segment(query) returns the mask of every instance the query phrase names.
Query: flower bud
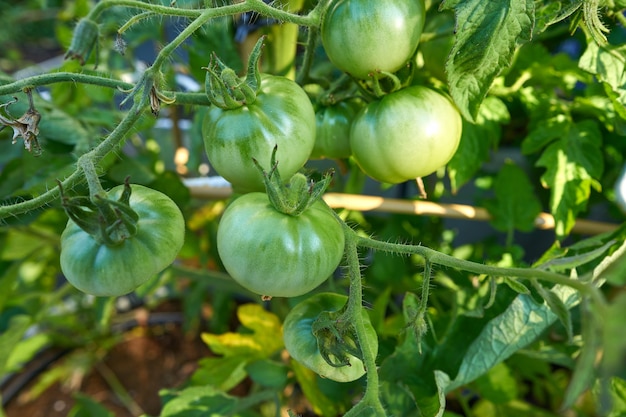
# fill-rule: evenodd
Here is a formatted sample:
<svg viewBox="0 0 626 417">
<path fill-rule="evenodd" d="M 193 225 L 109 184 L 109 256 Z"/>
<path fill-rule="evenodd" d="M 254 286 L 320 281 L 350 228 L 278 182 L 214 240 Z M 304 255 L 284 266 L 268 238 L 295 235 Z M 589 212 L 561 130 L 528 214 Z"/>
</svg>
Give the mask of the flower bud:
<svg viewBox="0 0 626 417">
<path fill-rule="evenodd" d="M 84 65 L 97 42 L 99 35 L 99 27 L 95 22 L 86 18 L 82 18 L 78 23 L 73 33 L 73 36 L 70 47 L 65 55 L 65 59 L 78 59 L 81 65 Z"/>
</svg>

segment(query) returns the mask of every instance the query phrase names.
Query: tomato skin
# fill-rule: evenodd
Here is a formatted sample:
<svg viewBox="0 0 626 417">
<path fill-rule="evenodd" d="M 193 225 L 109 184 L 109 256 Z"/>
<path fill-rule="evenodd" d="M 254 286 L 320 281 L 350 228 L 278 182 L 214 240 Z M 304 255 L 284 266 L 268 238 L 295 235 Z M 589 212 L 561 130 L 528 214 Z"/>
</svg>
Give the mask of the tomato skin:
<svg viewBox="0 0 626 417">
<path fill-rule="evenodd" d="M 416 51 L 425 21 L 425 6 L 423 0 L 387 0 L 383 1 L 361 0 L 336 0 L 328 8 L 322 19 L 321 30 L 321 40 L 327 55 L 332 63 L 340 69 L 359 79 L 366 79 L 372 73 L 379 71 L 395 72 L 407 63 Z"/>
<path fill-rule="evenodd" d="M 317 201 L 297 217 L 281 213 L 272 206 L 266 194 L 254 192 L 240 196 L 227 207 L 220 221 L 217 234 L 217 249 L 226 271 L 242 286 L 260 295 L 276 297 L 292 297 L 305 294 L 317 287 L 333 273 L 342 259 L 345 239 L 342 228 L 332 212 L 322 201 Z"/>
<path fill-rule="evenodd" d="M 343 101 L 331 106 L 324 106 L 319 108 L 316 113 L 316 139 L 314 148 L 311 154 L 311 159 L 330 158 L 348 158 L 351 154 L 350 142 L 349 135 L 352 122 L 358 111 L 362 107 L 360 103 L 355 101 Z"/>
<path fill-rule="evenodd" d="M 185 226 L 183 215 L 178 207 L 167 195 L 140 185 L 131 184 L 132 191 L 129 202 L 130 206 L 139 216 L 136 235 L 115 246 L 108 246 L 99 242 L 69 219 L 61 238 L 61 251 L 60 258 L 61 268 L 68 282 L 85 293 L 97 296 L 119 296 L 129 293 L 147 281 L 174 261 L 184 242 Z M 110 190 L 108 194 L 111 199 L 117 199 L 123 191 L 123 184 Z"/>
<path fill-rule="evenodd" d="M 263 75 L 261 85 L 255 102 L 236 109 L 224 110 L 213 105 L 203 120 L 202 131 L 206 151 L 210 162 L 217 172 L 232 184 L 237 192 L 261 191 L 265 189 L 261 174 L 252 161 L 254 157 L 266 171 L 270 169 L 270 159 L 274 146 L 278 145 L 277 155 L 278 169 L 282 178 L 287 180 L 303 166 L 308 159 L 315 143 L 315 114 L 312 104 L 304 91 L 297 83 L 283 77 Z"/>
<path fill-rule="evenodd" d="M 347 300 L 347 296 L 334 293 L 318 293 L 297 304 L 286 316 L 283 327 L 283 336 L 286 349 L 292 357 L 323 377 L 339 382 L 348 382 L 356 380 L 365 374 L 365 369 L 361 360 L 353 356 L 349 356 L 351 366 L 335 367 L 328 364 L 320 354 L 317 341 L 312 332 L 312 324 L 323 311 L 337 311 L 343 307 Z M 365 310 L 361 310 L 369 342 L 373 344 L 375 355 L 378 349 L 378 342 L 376 333 Z"/>
<path fill-rule="evenodd" d="M 448 163 L 458 148 L 462 131 L 462 119 L 457 109 L 448 98 L 433 90 L 422 86 L 411 86 L 386 95 L 381 99 L 371 103 L 357 115 L 353 123 L 350 135 L 350 141 L 354 158 L 365 173 L 380 182 L 399 183 L 431 174 Z"/>
</svg>

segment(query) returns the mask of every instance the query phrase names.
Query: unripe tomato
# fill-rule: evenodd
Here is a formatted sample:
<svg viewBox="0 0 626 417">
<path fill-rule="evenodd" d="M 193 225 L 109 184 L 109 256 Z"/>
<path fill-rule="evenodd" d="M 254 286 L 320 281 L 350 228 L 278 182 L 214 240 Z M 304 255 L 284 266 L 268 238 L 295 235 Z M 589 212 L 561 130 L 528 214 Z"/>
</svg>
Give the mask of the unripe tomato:
<svg viewBox="0 0 626 417">
<path fill-rule="evenodd" d="M 337 311 L 343 307 L 347 300 L 347 296 L 333 293 L 318 293 L 297 304 L 288 314 L 283 324 L 283 336 L 286 349 L 292 357 L 321 376 L 339 382 L 347 382 L 356 380 L 366 373 L 363 363 L 360 359 L 350 355 L 350 366 L 334 367 L 327 363 L 320 353 L 317 340 L 312 331 L 312 325 L 321 313 L 325 311 Z M 376 333 L 365 310 L 361 310 L 368 339 L 364 341 L 359 340 L 359 343 L 369 343 L 372 350 L 376 353 L 378 349 L 378 341 Z"/>
<path fill-rule="evenodd" d="M 265 193 L 252 192 L 239 197 L 228 206 L 220 220 L 217 236 L 217 248 L 224 267 L 234 280 L 249 290 L 263 296 L 282 297 L 292 297 L 305 294 L 314 289 L 331 276 L 342 259 L 344 247 L 344 236 L 342 228 L 329 207 L 320 200 L 314 203 L 299 215 L 293 216 L 279 212 L 271 204 Z"/>
<path fill-rule="evenodd" d="M 70 219 L 61 237 L 61 251 L 60 258 L 61 268 L 66 278 L 73 286 L 86 293 L 97 296 L 119 296 L 131 292 L 168 266 L 174 261 L 184 242 L 185 225 L 183 216 L 176 204 L 165 194 L 137 184 L 131 184 L 132 190 L 129 203 L 130 207 L 138 214 L 137 233 L 119 244 L 110 246 L 98 242 Z M 120 185 L 108 191 L 109 198 L 116 199 L 121 195 L 124 186 Z"/>
<path fill-rule="evenodd" d="M 336 0 L 331 3 L 322 19 L 321 30 L 321 40 L 330 61 L 341 70 L 359 79 L 365 79 L 377 71 L 395 72 L 405 65 L 414 54 L 418 46 L 424 23 L 425 9 L 424 0 L 386 0 L 382 1 L 366 0 Z"/>
<path fill-rule="evenodd" d="M 457 109 L 449 99 L 436 91 L 422 86 L 411 86 L 389 94 L 379 100 L 372 102 L 358 114 L 353 123 L 350 135 L 350 142 L 354 158 L 365 173 L 379 181 L 389 183 L 399 183 L 431 174 L 449 162 L 458 148 L 462 131 L 462 119 Z"/>
<path fill-rule="evenodd" d="M 260 89 L 255 102 L 236 109 L 225 110 L 213 105 L 203 120 L 202 132 L 209 161 L 219 174 L 231 183 L 236 192 L 265 191 L 262 175 L 253 162 L 254 157 L 264 169 L 270 170 L 270 159 L 273 148 L 278 145 L 277 155 L 278 169 L 282 178 L 289 179 L 307 162 L 315 142 L 315 114 L 312 104 L 303 89 L 296 83 L 284 77 L 263 75 Z"/>
<path fill-rule="evenodd" d="M 316 139 L 314 148 L 311 155 L 311 159 L 322 158 L 348 158 L 351 154 L 349 134 L 352 122 L 361 107 L 360 101 L 346 100 L 330 106 L 323 106 L 318 109 L 316 113 Z"/>
</svg>

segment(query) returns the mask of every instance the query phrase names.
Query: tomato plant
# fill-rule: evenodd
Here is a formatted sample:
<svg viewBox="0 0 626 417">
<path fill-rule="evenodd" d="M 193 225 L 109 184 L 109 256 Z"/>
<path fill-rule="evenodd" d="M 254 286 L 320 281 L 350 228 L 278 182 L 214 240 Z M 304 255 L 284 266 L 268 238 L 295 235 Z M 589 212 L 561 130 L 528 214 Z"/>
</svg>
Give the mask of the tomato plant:
<svg viewBox="0 0 626 417">
<path fill-rule="evenodd" d="M 350 142 L 354 157 L 363 171 L 373 178 L 381 182 L 398 183 L 428 175 L 445 165 L 453 156 L 458 147 L 462 132 L 462 121 L 460 115 L 450 100 L 431 89 L 421 86 L 413 86 L 392 93 L 370 104 L 358 114 L 353 123 L 350 135 Z"/>
<path fill-rule="evenodd" d="M 129 293 L 144 283 L 173 262 L 183 244 L 185 227 L 181 211 L 167 195 L 140 185 L 133 184 L 129 204 L 138 216 L 135 235 L 123 239 L 121 243 L 110 245 L 100 242 L 70 219 L 61 237 L 61 252 L 60 256 L 61 268 L 66 278 L 73 286 L 86 293 L 98 296 L 117 296 Z M 117 198 L 123 193 L 123 185 L 112 188 L 108 193 L 110 198 Z"/>
<path fill-rule="evenodd" d="M 425 8 L 423 0 L 412 1 L 396 0 L 383 2 L 373 2 L 365 0 L 338 0 L 331 3 L 322 19 L 321 37 L 324 48 L 331 62 L 340 69 L 357 78 L 365 79 L 380 71 L 394 72 L 405 66 L 417 49 L 424 22 Z"/>
<path fill-rule="evenodd" d="M 318 318 L 322 312 L 338 312 L 346 303 L 349 297 L 334 293 L 318 293 L 300 302 L 290 310 L 284 321 L 283 334 L 286 349 L 293 358 L 324 378 L 340 382 L 347 382 L 355 380 L 361 377 L 366 373 L 362 360 L 350 354 L 347 354 L 350 365 L 340 366 L 333 366 L 326 361 L 320 352 L 319 343 L 313 332 L 313 324 Z M 376 352 L 378 343 L 376 333 L 365 310 L 361 310 L 367 332 L 367 343 L 371 344 Z"/>
<path fill-rule="evenodd" d="M 331 158 L 348 158 L 351 154 L 349 133 L 353 120 L 361 106 L 359 102 L 352 100 L 346 100 L 333 105 L 325 106 L 321 106 L 316 112 L 316 138 L 314 147 L 310 157 L 313 159 L 322 157 Z"/>
<path fill-rule="evenodd" d="M 89 401 L 91 383 L 84 380 L 68 415 L 206 415 L 435 416 L 619 416 L 626 410 L 626 340 L 621 336 L 626 308 L 625 125 L 626 2 L 593 0 L 457 1 L 271 0 L 149 2 L 137 0 L 27 1 L 2 9 L 0 30 L 8 55 L 0 60 L 0 396 L 7 415 L 28 415 L 13 393 L 27 389 L 26 398 L 93 370 L 103 375 L 116 402 Z M 138 305 L 147 321 L 173 318 L 187 337 L 210 348 L 180 388 L 161 390 L 160 400 L 148 405 L 134 392 L 156 381 L 133 382 L 103 356 L 113 347 L 124 349 L 130 339 L 118 334 Z M 71 353 L 30 384 L 14 389 L 44 348 Z M 57 66 L 55 58 L 8 75 L 29 59 L 61 53 L 68 61 Z M 151 375 L 137 360 L 131 375 Z M 136 185 L 104 191 L 131 178 Z M 408 180 L 425 175 L 418 191 Z M 50 408 L 46 398 L 28 410 Z"/>
<path fill-rule="evenodd" d="M 253 163 L 253 158 L 258 160 L 265 169 L 269 169 L 269 157 L 274 146 L 278 145 L 278 157 L 281 162 L 279 170 L 283 177 L 288 178 L 303 166 L 308 159 L 315 142 L 315 112 L 309 99 L 300 86 L 286 78 L 264 74 L 255 102 L 233 109 L 224 109 L 214 106 L 208 112 L 202 125 L 202 133 L 209 160 L 219 174 L 231 182 L 240 192 L 263 191 L 263 178 Z"/>
<path fill-rule="evenodd" d="M 328 207 L 322 202 L 318 201 L 297 216 L 281 213 L 274 208 L 265 193 L 249 193 L 238 198 L 226 209 L 220 221 L 217 237 L 217 245 L 220 257 L 226 269 L 234 279 L 244 287 L 260 295 L 276 297 L 292 297 L 305 294 L 317 287 L 330 277 L 338 266 L 343 254 L 344 236 L 341 227 Z"/>
</svg>

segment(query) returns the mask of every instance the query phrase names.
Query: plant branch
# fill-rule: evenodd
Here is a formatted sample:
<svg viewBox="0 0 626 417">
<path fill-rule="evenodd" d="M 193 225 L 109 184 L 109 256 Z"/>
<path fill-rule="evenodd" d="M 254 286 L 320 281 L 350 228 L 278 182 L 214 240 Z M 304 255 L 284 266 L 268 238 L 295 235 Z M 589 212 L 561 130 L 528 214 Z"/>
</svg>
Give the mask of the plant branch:
<svg viewBox="0 0 626 417">
<path fill-rule="evenodd" d="M 92 75 L 79 73 L 65 72 L 52 73 L 37 75 L 19 80 L 5 85 L 0 85 L 0 95 L 4 95 L 11 94 L 30 88 L 64 82 L 80 83 L 105 87 L 116 89 L 130 89 L 134 85 L 117 80 L 96 75 Z"/>
<path fill-rule="evenodd" d="M 482 264 L 457 258 L 434 250 L 427 247 L 414 245 L 385 242 L 379 241 L 365 237 L 357 236 L 357 242 L 358 246 L 400 254 L 415 254 L 421 256 L 427 261 L 436 264 L 479 274 L 495 276 L 537 279 L 574 288 L 582 294 L 590 297 L 599 309 L 605 309 L 607 305 L 605 298 L 596 286 L 581 280 L 570 278 L 564 275 L 540 269 L 526 268 L 506 268 Z M 355 236 L 357 232 L 353 232 Z"/>
<path fill-rule="evenodd" d="M 356 416 L 366 408 L 370 407 L 375 411 L 375 415 L 385 416 L 385 413 L 379 397 L 379 382 L 377 369 L 375 360 L 376 354 L 368 341 L 368 337 L 362 313 L 362 278 L 360 270 L 357 247 L 358 242 L 356 233 L 350 228 L 342 222 L 344 228 L 346 240 L 345 248 L 349 279 L 350 279 L 350 292 L 348 301 L 348 305 L 345 315 L 353 322 L 359 343 L 363 358 L 362 358 L 367 374 L 367 384 L 365 394 L 362 400 L 344 416 Z"/>
<path fill-rule="evenodd" d="M 87 159 L 91 160 L 92 164 L 97 165 L 102 158 L 115 149 L 122 141 L 130 131 L 132 126 L 141 116 L 145 107 L 141 107 L 136 102 L 115 129 L 110 133 L 108 137 L 95 148 L 81 157 Z M 0 207 L 0 219 L 18 215 L 29 211 L 38 209 L 50 203 L 59 198 L 60 194 L 59 187 L 53 187 L 48 191 L 32 199 L 17 203 Z M 82 168 L 78 168 L 60 184 L 63 189 L 70 189 L 85 180 L 83 173 Z"/>
</svg>

